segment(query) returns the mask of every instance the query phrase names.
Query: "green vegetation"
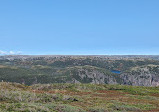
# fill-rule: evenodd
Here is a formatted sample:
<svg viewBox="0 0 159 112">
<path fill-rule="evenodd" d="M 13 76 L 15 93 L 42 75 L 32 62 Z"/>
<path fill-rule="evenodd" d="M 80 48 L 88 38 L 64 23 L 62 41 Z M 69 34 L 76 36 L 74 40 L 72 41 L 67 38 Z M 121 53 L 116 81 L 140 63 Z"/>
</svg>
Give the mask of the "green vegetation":
<svg viewBox="0 0 159 112">
<path fill-rule="evenodd" d="M 159 87 L 143 87 L 146 86 L 157 86 L 159 81 L 159 60 L 145 59 L 140 58 L 138 59 L 111 59 L 99 57 L 75 57 L 71 57 L 68 56 L 64 57 L 35 57 L 14 59 L 1 59 L 0 62 L 0 81 L 0 112 L 150 112 L 159 112 Z M 113 70 L 122 71 L 118 74 L 110 72 Z M 141 85 L 139 86 L 128 86 L 130 85 Z"/>
<path fill-rule="evenodd" d="M 121 78 L 122 73 L 127 73 L 130 75 L 134 75 L 139 76 L 139 77 L 144 79 L 148 79 L 150 77 L 144 75 L 140 76 L 142 70 L 140 69 L 148 69 L 151 74 L 156 74 L 156 76 L 159 72 L 159 62 L 158 60 L 146 59 L 113 59 L 115 60 L 105 58 L 95 57 L 71 57 L 67 56 L 65 57 L 52 57 L 48 58 L 44 57 L 35 57 L 23 59 L 15 59 L 13 58 L 12 60 L 4 59 L 0 60 L 0 81 L 2 80 L 8 82 L 13 82 L 22 83 L 28 85 L 39 83 L 45 84 L 50 83 L 72 83 L 76 82 L 85 83 L 101 83 L 110 84 L 110 82 L 121 84 L 125 84 L 125 80 Z M 117 70 L 121 71 L 121 74 L 119 74 L 111 73 L 111 70 Z M 130 81 L 126 83 L 127 85 L 131 85 L 134 83 Z M 101 80 L 103 81 L 98 81 Z"/>
<path fill-rule="evenodd" d="M 71 84 L 67 83 L 63 84 L 57 83 L 59 84 L 37 84 L 30 86 L 23 85 L 18 83 L 11 83 L 1 82 L 0 85 L 0 111 L 5 112 L 61 112 L 115 112 L 149 112 L 147 111 L 155 112 L 159 111 L 159 87 L 144 87 L 132 86 L 116 85 L 94 84 Z"/>
</svg>

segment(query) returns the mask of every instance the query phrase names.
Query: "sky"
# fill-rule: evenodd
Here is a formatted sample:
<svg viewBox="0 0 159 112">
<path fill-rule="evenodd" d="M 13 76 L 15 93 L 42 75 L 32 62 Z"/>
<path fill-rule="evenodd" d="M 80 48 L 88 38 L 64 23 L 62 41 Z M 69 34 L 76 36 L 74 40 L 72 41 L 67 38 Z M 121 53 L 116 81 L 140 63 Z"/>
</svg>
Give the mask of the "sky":
<svg viewBox="0 0 159 112">
<path fill-rule="evenodd" d="M 31 55 L 97 55 L 129 55 L 134 54 L 138 55 L 142 54 L 159 55 L 159 0 L 0 0 L 0 55 L 20 54 Z"/>
</svg>

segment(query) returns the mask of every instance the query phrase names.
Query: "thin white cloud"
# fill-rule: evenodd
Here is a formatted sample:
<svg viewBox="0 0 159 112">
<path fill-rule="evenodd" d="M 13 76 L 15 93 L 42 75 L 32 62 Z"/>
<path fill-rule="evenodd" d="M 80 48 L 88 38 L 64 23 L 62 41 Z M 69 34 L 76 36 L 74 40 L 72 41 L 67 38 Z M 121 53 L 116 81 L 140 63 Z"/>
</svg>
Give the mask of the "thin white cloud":
<svg viewBox="0 0 159 112">
<path fill-rule="evenodd" d="M 7 54 L 7 52 L 0 50 L 0 54 L 5 55 Z"/>
<path fill-rule="evenodd" d="M 9 54 L 14 55 L 16 53 L 13 51 L 9 51 Z"/>
<path fill-rule="evenodd" d="M 20 51 L 4 51 L 0 50 L 0 55 L 17 55 L 23 53 Z"/>
</svg>

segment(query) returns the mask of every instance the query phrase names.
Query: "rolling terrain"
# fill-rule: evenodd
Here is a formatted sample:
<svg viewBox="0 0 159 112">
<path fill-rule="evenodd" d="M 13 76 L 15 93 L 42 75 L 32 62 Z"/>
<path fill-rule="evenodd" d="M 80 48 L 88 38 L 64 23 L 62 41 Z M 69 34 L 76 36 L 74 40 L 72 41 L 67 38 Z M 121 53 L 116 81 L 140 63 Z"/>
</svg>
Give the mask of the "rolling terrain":
<svg viewBox="0 0 159 112">
<path fill-rule="evenodd" d="M 53 83 L 82 83 L 105 84 L 120 84 L 124 85 L 145 86 L 159 86 L 159 63 L 158 56 L 48 56 L 32 56 L 14 55 L 12 56 L 1 56 L 0 59 L 0 81 L 11 82 L 15 82 L 24 84 L 29 85 L 40 83 L 42 84 Z"/>
<path fill-rule="evenodd" d="M 15 55 L 13 56 L 1 56 L 0 59 L 0 112 L 159 112 L 159 63 L 158 56 L 31 56 Z"/>
<path fill-rule="evenodd" d="M 144 87 L 134 86 L 118 85 L 96 84 L 72 84 L 68 83 L 62 84 L 35 84 L 31 86 L 27 86 L 22 84 L 1 82 L 0 85 L 0 111 L 3 112 L 158 112 L 159 110 L 159 88 L 157 87 Z"/>
</svg>

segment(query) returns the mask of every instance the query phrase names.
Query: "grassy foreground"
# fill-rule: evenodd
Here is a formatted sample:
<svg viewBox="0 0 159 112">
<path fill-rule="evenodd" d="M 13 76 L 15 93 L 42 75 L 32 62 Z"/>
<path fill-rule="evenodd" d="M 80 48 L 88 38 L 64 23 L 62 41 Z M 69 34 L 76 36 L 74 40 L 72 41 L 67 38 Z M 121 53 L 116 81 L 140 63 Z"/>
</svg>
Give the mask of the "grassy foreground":
<svg viewBox="0 0 159 112">
<path fill-rule="evenodd" d="M 1 82 L 0 85 L 0 112 L 159 112 L 159 87 L 137 87 L 133 86 L 115 85 L 108 85 L 86 84 L 38 84 L 30 86 L 28 86 L 16 83 L 11 83 Z"/>
</svg>

